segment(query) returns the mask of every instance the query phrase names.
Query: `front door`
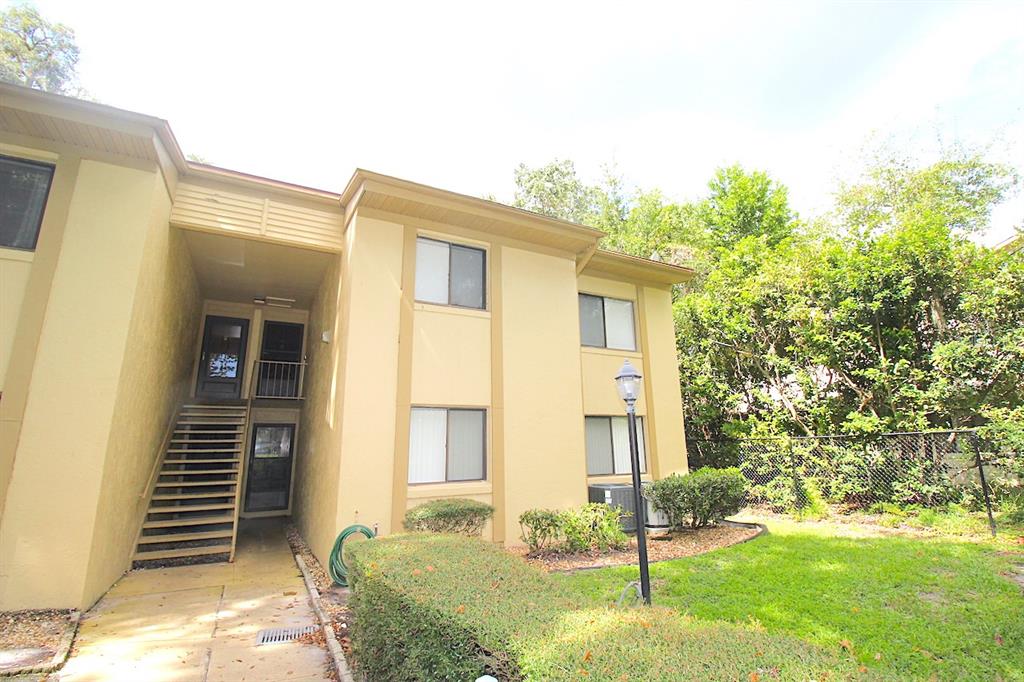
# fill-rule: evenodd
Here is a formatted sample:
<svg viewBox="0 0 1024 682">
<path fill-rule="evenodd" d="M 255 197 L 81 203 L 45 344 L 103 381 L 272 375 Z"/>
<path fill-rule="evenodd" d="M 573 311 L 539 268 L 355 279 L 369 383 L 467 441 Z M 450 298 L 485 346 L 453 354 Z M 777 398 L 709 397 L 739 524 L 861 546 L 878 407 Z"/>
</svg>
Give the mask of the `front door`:
<svg viewBox="0 0 1024 682">
<path fill-rule="evenodd" d="M 196 395 L 205 398 L 234 399 L 240 398 L 244 369 L 245 353 L 248 336 L 249 321 L 245 319 L 208 315 L 205 323 Z"/>
<path fill-rule="evenodd" d="M 289 505 L 295 430 L 294 424 L 276 424 L 258 423 L 253 426 L 252 442 L 249 457 L 244 509 L 246 513 L 257 512 L 288 511 Z"/>
</svg>

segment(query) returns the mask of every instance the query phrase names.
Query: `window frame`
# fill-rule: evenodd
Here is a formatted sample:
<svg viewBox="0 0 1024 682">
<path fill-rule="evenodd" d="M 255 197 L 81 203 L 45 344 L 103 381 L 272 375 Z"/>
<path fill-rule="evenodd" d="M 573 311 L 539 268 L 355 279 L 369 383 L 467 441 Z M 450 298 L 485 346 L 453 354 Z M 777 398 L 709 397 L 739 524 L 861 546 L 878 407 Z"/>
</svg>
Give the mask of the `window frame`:
<svg viewBox="0 0 1024 682">
<path fill-rule="evenodd" d="M 421 241 L 427 241 L 445 245 L 448 249 L 447 303 L 417 299 L 415 295 L 416 286 L 414 281 L 414 301 L 418 303 L 456 308 L 466 310 L 477 310 L 484 311 L 488 310 L 488 250 L 483 247 L 450 241 L 432 236 L 418 234 L 416 238 L 417 244 Z M 482 258 L 481 307 L 452 303 L 452 247 L 480 252 Z M 420 270 L 417 263 L 415 277 L 419 276 Z"/>
<path fill-rule="evenodd" d="M 636 301 L 632 299 L 625 299 L 584 292 L 578 292 L 578 298 L 587 297 L 601 300 L 602 345 L 587 343 L 583 341 L 582 318 L 580 318 L 580 331 L 581 347 L 596 348 L 629 352 L 638 352 L 638 336 L 636 306 Z M 633 343 L 631 348 L 612 347 L 608 345 L 608 316 L 605 304 L 607 300 L 622 302 L 630 304 Z"/>
<path fill-rule="evenodd" d="M 30 247 L 8 245 L 0 243 L 0 249 L 7 249 L 30 253 L 35 252 L 37 248 L 42 226 L 53 185 L 56 169 L 56 164 L 48 162 L 6 154 L 0 152 L 0 162 L 9 161 L 35 167 L 49 170 L 49 175 L 40 212 L 38 221 L 35 227 L 32 243 Z"/>
<path fill-rule="evenodd" d="M 607 420 L 609 437 L 611 446 L 610 450 L 612 459 L 610 473 L 600 473 L 592 474 L 587 468 L 587 478 L 593 478 L 619 476 L 629 476 L 633 473 L 629 470 L 624 472 L 616 471 L 615 466 L 615 440 L 614 429 L 612 420 L 617 418 L 628 420 L 628 416 L 620 415 L 584 415 L 584 428 L 586 432 L 586 419 L 598 419 Z M 643 415 L 637 415 L 638 446 L 642 445 L 640 454 L 641 464 L 640 475 L 648 474 L 649 465 L 647 447 L 648 441 L 645 424 L 646 420 Z M 585 460 L 589 458 L 589 453 L 584 452 Z M 631 458 L 627 453 L 627 458 L 631 465 Z"/>
<path fill-rule="evenodd" d="M 444 480 L 412 482 L 408 480 L 408 468 L 407 466 L 406 482 L 408 486 L 438 485 L 483 482 L 488 480 L 488 456 L 489 452 L 488 443 L 488 409 L 481 407 L 447 407 L 431 405 L 412 405 L 409 413 L 418 409 L 427 410 L 443 410 L 445 415 L 444 472 Z M 449 416 L 451 412 L 482 412 L 482 425 L 481 440 L 482 450 L 481 477 L 469 479 L 448 479 L 450 457 L 451 429 L 451 420 Z M 407 456 L 407 461 L 411 454 L 412 444 L 410 440 Z"/>
</svg>

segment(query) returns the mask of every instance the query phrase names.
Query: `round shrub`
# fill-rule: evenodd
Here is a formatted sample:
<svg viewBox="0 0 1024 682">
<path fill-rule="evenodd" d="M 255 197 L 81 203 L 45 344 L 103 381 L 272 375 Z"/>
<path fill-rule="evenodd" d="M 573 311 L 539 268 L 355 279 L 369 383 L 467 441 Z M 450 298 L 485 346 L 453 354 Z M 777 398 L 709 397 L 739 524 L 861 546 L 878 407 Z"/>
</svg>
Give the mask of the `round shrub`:
<svg viewBox="0 0 1024 682">
<path fill-rule="evenodd" d="M 452 533 L 470 536 L 480 536 L 485 522 L 493 516 L 494 508 L 487 504 L 469 499 L 456 498 L 434 500 L 417 506 L 407 511 L 403 523 L 405 530 L 438 533 Z"/>
<path fill-rule="evenodd" d="M 672 475 L 647 485 L 645 495 L 654 507 L 668 516 L 670 524 L 674 527 L 688 526 L 693 529 L 706 526 L 738 512 L 743 506 L 746 484 L 746 480 L 738 468 L 714 469 L 706 467 L 685 475 Z"/>
</svg>

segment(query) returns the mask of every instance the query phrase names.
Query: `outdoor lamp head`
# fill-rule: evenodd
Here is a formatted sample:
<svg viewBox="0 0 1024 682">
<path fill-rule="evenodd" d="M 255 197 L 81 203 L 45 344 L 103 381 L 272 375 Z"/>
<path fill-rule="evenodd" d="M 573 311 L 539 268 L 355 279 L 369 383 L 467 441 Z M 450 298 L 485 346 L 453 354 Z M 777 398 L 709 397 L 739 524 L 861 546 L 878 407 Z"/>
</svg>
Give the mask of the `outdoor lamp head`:
<svg viewBox="0 0 1024 682">
<path fill-rule="evenodd" d="M 642 377 L 627 359 L 624 363 L 615 379 L 620 398 L 625 402 L 627 406 L 633 406 L 640 395 L 641 383 Z"/>
</svg>

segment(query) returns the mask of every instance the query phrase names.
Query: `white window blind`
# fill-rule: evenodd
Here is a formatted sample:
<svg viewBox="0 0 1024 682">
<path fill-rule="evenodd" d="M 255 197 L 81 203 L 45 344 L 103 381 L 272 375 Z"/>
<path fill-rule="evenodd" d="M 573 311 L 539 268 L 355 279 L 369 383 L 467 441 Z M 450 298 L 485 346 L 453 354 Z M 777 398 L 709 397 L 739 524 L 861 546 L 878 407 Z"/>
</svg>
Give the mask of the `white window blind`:
<svg viewBox="0 0 1024 682">
<path fill-rule="evenodd" d="M 410 424 L 409 469 L 408 483 L 421 483 L 441 481 L 445 480 L 445 459 L 447 416 L 447 411 L 443 409 L 416 408 L 412 410 Z"/>
<path fill-rule="evenodd" d="M 449 249 L 447 244 L 433 240 L 417 239 L 415 298 L 419 301 L 444 304 L 448 304 L 449 276 Z"/>
<path fill-rule="evenodd" d="M 604 308 L 606 331 L 606 347 L 613 349 L 628 350 L 636 350 L 632 301 L 604 298 Z"/>
</svg>

